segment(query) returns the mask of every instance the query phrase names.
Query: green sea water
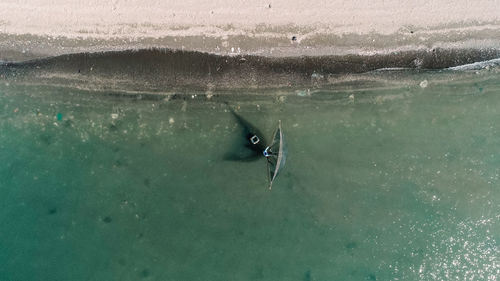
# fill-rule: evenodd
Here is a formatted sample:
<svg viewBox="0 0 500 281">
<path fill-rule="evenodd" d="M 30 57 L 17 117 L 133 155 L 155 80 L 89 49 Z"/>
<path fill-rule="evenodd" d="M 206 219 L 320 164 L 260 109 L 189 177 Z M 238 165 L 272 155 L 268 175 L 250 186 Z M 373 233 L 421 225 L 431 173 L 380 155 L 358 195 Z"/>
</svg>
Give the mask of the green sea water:
<svg viewBox="0 0 500 281">
<path fill-rule="evenodd" d="M 329 89 L 295 89 L 260 92 L 237 91 L 205 95 L 193 92 L 177 96 L 124 95 L 10 81 L 0 82 L 0 280 L 13 281 L 46 280 L 296 280 L 497 280 L 500 273 L 500 76 L 496 71 L 483 70 L 478 72 L 406 72 L 374 74 L 376 84 L 358 78 Z M 224 102 L 263 131 L 269 139 L 280 119 L 288 144 L 288 160 L 272 189 L 268 191 L 265 159 L 252 162 L 225 161 L 223 156 L 233 148 L 238 135 L 238 124 Z"/>
</svg>

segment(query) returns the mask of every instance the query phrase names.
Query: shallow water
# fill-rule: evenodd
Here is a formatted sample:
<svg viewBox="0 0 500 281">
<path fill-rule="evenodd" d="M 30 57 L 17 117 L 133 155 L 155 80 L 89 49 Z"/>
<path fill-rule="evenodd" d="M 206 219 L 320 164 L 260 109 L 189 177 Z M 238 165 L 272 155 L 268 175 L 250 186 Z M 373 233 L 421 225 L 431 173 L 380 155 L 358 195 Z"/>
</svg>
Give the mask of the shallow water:
<svg viewBox="0 0 500 281">
<path fill-rule="evenodd" d="M 367 83 L 362 74 L 335 88 L 319 90 L 298 89 L 248 93 L 240 92 L 211 95 L 152 96 L 131 96 L 42 85 L 32 85 L 3 81 L 0 86 L 0 279 L 7 280 L 416 280 L 496 280 L 500 274 L 500 130 L 498 115 L 500 104 L 500 75 L 489 69 L 476 72 L 387 72 L 373 74 L 377 83 Z M 270 192 L 267 188 L 265 160 L 250 162 L 225 161 L 224 156 L 238 138 L 238 125 L 224 104 L 226 100 L 239 113 L 261 129 L 269 139 L 280 119 L 287 138 L 289 152 L 286 166 Z"/>
</svg>

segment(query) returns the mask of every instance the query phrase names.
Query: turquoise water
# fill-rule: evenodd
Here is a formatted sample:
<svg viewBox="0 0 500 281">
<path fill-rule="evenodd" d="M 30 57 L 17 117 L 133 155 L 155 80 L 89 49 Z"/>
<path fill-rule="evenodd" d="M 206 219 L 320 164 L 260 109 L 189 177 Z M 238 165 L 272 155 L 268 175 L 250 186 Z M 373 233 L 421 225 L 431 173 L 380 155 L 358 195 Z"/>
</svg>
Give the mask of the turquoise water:
<svg viewBox="0 0 500 281">
<path fill-rule="evenodd" d="M 366 76 L 329 90 L 283 90 L 258 93 L 228 92 L 213 96 L 196 93 L 180 96 L 128 96 L 43 85 L 32 85 L 3 81 L 0 87 L 0 280 L 420 280 L 496 280 L 500 274 L 500 127 L 500 76 L 491 70 L 476 72 L 410 72 L 373 74 L 374 83 L 366 83 Z M 224 161 L 224 155 L 233 148 L 240 128 L 223 102 L 227 102 L 240 114 L 262 130 L 269 139 L 280 119 L 288 142 L 288 162 L 270 192 L 267 188 L 265 160 L 250 162 Z"/>
</svg>

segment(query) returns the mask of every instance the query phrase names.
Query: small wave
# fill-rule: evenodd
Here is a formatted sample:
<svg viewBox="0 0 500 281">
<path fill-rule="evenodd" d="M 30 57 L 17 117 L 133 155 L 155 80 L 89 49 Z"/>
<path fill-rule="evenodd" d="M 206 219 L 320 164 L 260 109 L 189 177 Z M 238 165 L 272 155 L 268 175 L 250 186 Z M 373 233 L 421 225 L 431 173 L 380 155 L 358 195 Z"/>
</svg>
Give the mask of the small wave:
<svg viewBox="0 0 500 281">
<path fill-rule="evenodd" d="M 500 66 L 500 58 L 495 58 L 497 59 L 494 59 L 483 61 L 467 64 L 452 67 L 446 68 L 449 70 L 456 70 L 463 71 L 474 70 L 478 70 L 487 69 Z"/>
<path fill-rule="evenodd" d="M 386 68 L 381 68 L 373 70 L 373 72 L 391 72 L 406 71 L 414 69 L 415 68 L 403 67 L 384 67 Z"/>
</svg>

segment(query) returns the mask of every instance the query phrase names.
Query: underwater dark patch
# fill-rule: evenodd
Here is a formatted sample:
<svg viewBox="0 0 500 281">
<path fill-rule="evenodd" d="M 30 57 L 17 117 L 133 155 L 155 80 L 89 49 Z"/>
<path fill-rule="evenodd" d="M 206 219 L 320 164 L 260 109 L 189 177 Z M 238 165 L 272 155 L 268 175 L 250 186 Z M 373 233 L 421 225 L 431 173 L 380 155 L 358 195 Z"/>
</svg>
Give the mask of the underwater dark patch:
<svg viewBox="0 0 500 281">
<path fill-rule="evenodd" d="M 142 278 L 146 278 L 150 276 L 150 271 L 148 269 L 144 269 L 140 272 L 140 275 Z"/>
<path fill-rule="evenodd" d="M 109 131 L 111 132 L 115 132 L 119 129 L 118 128 L 115 124 L 110 124 L 109 127 Z"/>
<path fill-rule="evenodd" d="M 312 279 L 312 274 L 311 270 L 307 270 L 304 275 L 303 281 L 311 281 Z"/>
<path fill-rule="evenodd" d="M 39 138 L 40 141 L 44 144 L 48 146 L 52 144 L 53 142 L 53 136 L 50 135 L 46 133 L 42 133 L 44 134 L 40 134 L 38 138 Z"/>
<path fill-rule="evenodd" d="M 346 243 L 345 247 L 348 249 L 354 249 L 358 247 L 358 243 L 354 241 L 353 241 Z"/>
</svg>

